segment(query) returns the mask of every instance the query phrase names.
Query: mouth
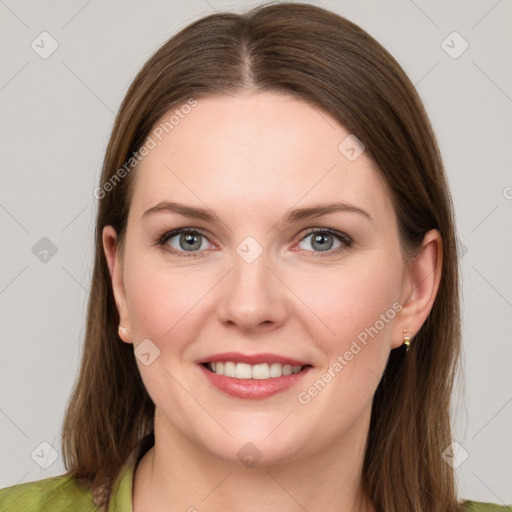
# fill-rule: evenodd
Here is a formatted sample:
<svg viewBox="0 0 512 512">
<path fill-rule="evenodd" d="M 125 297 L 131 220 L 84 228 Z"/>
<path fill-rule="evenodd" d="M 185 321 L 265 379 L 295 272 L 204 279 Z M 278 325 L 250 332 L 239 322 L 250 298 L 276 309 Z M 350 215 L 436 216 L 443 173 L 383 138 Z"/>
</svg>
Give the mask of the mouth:
<svg viewBox="0 0 512 512">
<path fill-rule="evenodd" d="M 198 366 L 207 381 L 211 386 L 226 395 L 240 399 L 265 399 L 294 388 L 300 383 L 313 368 L 310 364 L 297 365 L 288 363 L 300 361 L 292 360 L 277 362 L 261 362 L 261 356 L 256 364 L 251 364 L 244 362 L 224 360 L 217 356 L 216 361 L 202 361 Z"/>
<path fill-rule="evenodd" d="M 246 363 L 230 361 L 217 361 L 215 362 L 202 362 L 202 366 L 212 373 L 221 376 L 244 380 L 262 380 L 279 378 L 280 377 L 294 375 L 312 367 L 311 365 L 296 365 L 284 364 L 277 362 L 262 363 L 253 365 Z"/>
</svg>

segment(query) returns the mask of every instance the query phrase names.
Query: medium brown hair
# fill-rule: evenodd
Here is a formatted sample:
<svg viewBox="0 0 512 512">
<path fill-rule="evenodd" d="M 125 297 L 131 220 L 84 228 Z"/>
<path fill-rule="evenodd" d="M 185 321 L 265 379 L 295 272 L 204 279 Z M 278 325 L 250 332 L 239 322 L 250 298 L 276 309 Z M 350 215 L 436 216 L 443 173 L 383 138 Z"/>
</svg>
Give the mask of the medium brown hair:
<svg viewBox="0 0 512 512">
<path fill-rule="evenodd" d="M 109 489 L 129 455 L 152 431 L 155 407 L 142 382 L 131 345 L 122 342 L 118 335 L 118 316 L 102 242 L 102 228 L 112 225 L 123 241 L 136 168 L 121 179 L 111 180 L 144 143 L 161 115 L 191 99 L 213 94 L 235 94 L 245 91 L 279 91 L 292 94 L 329 113 L 365 144 L 367 151 L 389 191 L 397 217 L 402 253 L 409 256 L 419 249 L 426 231 L 438 229 L 443 241 L 442 278 L 432 310 L 406 353 L 404 347 L 392 350 L 383 376 L 374 396 L 368 442 L 363 469 L 363 486 L 378 511 L 406 511 L 429 512 L 458 510 L 453 471 L 440 455 L 451 443 L 449 408 L 460 348 L 459 274 L 453 208 L 438 146 L 420 98 L 410 80 L 392 56 L 365 31 L 339 15 L 309 4 L 281 3 L 260 6 L 245 14 L 218 13 L 199 19 L 177 33 L 152 56 L 133 81 L 120 108 L 105 157 L 100 184 L 103 191 L 97 214 L 95 260 L 89 302 L 85 343 L 80 372 L 68 406 L 63 428 L 63 458 L 69 474 L 96 487 L 102 485 Z"/>
</svg>

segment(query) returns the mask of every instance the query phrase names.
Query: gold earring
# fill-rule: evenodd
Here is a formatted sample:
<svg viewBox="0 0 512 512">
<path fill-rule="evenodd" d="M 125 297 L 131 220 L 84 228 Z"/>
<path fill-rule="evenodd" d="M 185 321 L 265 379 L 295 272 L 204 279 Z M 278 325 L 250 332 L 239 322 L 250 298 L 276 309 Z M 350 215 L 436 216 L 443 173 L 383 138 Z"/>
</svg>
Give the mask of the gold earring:
<svg viewBox="0 0 512 512">
<path fill-rule="evenodd" d="M 405 333 L 409 332 L 409 330 L 407 329 L 403 329 L 403 334 L 404 332 L 403 339 L 403 343 L 406 347 L 406 351 L 410 350 L 409 349 L 411 340 L 410 336 Z"/>
</svg>

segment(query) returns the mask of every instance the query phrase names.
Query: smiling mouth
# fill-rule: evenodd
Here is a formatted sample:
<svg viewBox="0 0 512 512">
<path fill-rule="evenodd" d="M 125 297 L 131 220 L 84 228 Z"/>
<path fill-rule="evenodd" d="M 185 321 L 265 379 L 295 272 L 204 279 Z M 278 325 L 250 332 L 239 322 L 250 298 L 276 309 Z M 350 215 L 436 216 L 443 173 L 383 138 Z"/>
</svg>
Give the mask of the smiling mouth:
<svg viewBox="0 0 512 512">
<path fill-rule="evenodd" d="M 210 362 L 201 364 L 211 372 L 222 376 L 248 380 L 252 379 L 257 380 L 269 379 L 292 375 L 298 373 L 307 368 L 311 367 L 311 365 L 297 366 L 293 366 L 288 364 L 274 363 L 265 363 L 252 365 L 245 363 L 236 363 L 232 361 L 227 361 L 223 362 Z"/>
</svg>

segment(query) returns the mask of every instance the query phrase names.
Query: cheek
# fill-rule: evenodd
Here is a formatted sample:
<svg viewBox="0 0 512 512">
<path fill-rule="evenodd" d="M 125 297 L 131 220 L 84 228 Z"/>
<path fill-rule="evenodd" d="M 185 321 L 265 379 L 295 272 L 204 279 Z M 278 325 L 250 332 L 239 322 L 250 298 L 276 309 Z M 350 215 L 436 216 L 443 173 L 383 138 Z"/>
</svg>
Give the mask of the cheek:
<svg viewBox="0 0 512 512">
<path fill-rule="evenodd" d="M 159 257 L 139 251 L 133 251 L 126 255 L 125 266 L 127 270 L 124 277 L 129 316 L 136 345 L 146 338 L 151 340 L 162 350 L 171 342 L 174 355 L 190 343 L 192 334 L 197 334 L 204 323 L 200 318 L 208 301 L 209 293 L 215 286 L 221 276 L 218 271 L 200 271 L 198 267 L 190 266 L 182 266 L 165 262 Z"/>
<path fill-rule="evenodd" d="M 389 357 L 393 322 L 401 307 L 397 301 L 400 267 L 392 267 L 375 261 L 371 264 L 348 267 L 308 280 L 301 288 L 302 297 L 316 316 L 307 311 L 302 318 L 321 353 L 325 355 L 321 370 L 304 383 L 297 398 L 302 407 L 313 417 L 325 417 L 328 413 L 330 422 L 322 427 L 328 435 L 337 436 L 341 427 L 346 428 L 360 416 L 365 408 L 371 408 L 371 402 Z M 314 282 L 315 287 L 305 286 Z"/>
<path fill-rule="evenodd" d="M 184 275 L 176 272 L 172 274 L 161 269 L 141 268 L 144 263 L 140 261 L 131 268 L 130 273 L 125 280 L 126 292 L 132 329 L 136 339 L 147 338 L 160 340 L 179 329 L 180 323 L 184 322 L 186 316 L 188 322 L 193 316 L 193 306 L 204 293 L 195 283 L 191 287 L 191 280 Z"/>
<path fill-rule="evenodd" d="M 139 344 L 148 339 L 160 350 L 154 362 L 147 366 L 136 361 L 146 389 L 157 405 L 165 404 L 171 391 L 176 414 L 180 413 L 186 416 L 186 411 L 181 409 L 182 405 L 187 402 L 186 397 L 179 398 L 183 391 L 172 376 L 182 373 L 182 360 L 191 359 L 188 353 L 205 320 L 200 321 L 201 303 L 212 284 L 193 277 L 185 271 L 168 268 L 164 266 L 154 267 L 149 257 L 146 261 L 141 257 L 134 260 L 129 272 L 124 279 L 135 350 Z"/>
<path fill-rule="evenodd" d="M 297 294 L 309 308 L 308 316 L 303 316 L 310 325 L 309 330 L 314 333 L 314 339 L 321 340 L 323 350 L 330 358 L 349 349 L 353 340 L 358 340 L 363 347 L 370 346 L 370 341 L 376 341 L 371 345 L 376 345 L 378 340 L 382 340 L 388 352 L 392 325 L 397 312 L 400 269 L 398 265 L 390 266 L 383 257 L 355 265 L 340 267 L 320 273 L 302 280 L 296 290 Z"/>
</svg>

